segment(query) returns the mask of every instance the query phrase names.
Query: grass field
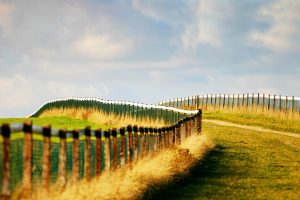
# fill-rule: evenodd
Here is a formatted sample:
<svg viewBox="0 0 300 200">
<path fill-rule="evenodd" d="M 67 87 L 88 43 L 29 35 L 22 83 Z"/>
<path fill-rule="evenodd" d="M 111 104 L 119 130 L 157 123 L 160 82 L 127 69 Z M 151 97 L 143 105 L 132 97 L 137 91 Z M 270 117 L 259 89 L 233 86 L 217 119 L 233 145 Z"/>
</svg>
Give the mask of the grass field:
<svg viewBox="0 0 300 200">
<path fill-rule="evenodd" d="M 262 133 L 238 128 L 221 126 L 210 123 L 203 123 L 203 132 L 209 136 L 216 145 L 215 149 L 210 152 L 198 166 L 193 169 L 189 176 L 185 177 L 174 183 L 167 186 L 155 195 L 152 199 L 299 199 L 300 193 L 300 140 L 291 137 L 268 133 Z"/>
<path fill-rule="evenodd" d="M 296 133 L 300 133 L 300 118 L 298 117 L 291 118 L 289 117 L 284 117 L 284 115 L 280 114 L 269 114 L 249 112 L 244 112 L 236 110 L 234 111 L 226 110 L 212 111 L 214 110 L 203 111 L 203 118 L 208 119 L 214 119 L 232 122 L 247 125 L 259 126 L 262 127 L 276 130 L 293 132 Z"/>
<path fill-rule="evenodd" d="M 93 122 L 86 120 L 76 119 L 68 117 L 44 117 L 40 118 L 0 118 L 0 124 L 7 123 L 22 123 L 25 121 L 32 121 L 34 125 L 38 125 L 42 126 L 51 124 L 53 128 L 65 128 L 69 129 L 78 128 L 84 128 L 87 126 L 91 126 L 91 128 L 102 128 L 102 129 L 111 127 L 109 125 L 105 125 L 98 123 Z"/>
</svg>

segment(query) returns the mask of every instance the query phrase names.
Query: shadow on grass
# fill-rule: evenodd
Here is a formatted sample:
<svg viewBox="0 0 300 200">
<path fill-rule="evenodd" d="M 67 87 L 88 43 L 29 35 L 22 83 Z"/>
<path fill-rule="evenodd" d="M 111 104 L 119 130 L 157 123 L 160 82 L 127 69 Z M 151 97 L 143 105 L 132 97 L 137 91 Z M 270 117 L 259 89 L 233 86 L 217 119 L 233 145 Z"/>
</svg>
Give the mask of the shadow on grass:
<svg viewBox="0 0 300 200">
<path fill-rule="evenodd" d="M 224 158 L 224 153 L 227 156 L 231 156 L 229 152 L 225 150 L 229 147 L 218 145 L 210 152 L 197 164 L 193 167 L 187 175 L 183 175 L 175 178 L 176 180 L 166 185 L 162 185 L 155 188 L 150 188 L 145 194 L 142 199 L 146 200 L 155 199 L 182 199 L 207 198 L 214 195 L 218 187 L 224 187 L 224 185 L 216 180 L 220 179 L 220 178 L 233 175 L 235 173 L 234 170 L 227 166 L 228 164 Z"/>
</svg>

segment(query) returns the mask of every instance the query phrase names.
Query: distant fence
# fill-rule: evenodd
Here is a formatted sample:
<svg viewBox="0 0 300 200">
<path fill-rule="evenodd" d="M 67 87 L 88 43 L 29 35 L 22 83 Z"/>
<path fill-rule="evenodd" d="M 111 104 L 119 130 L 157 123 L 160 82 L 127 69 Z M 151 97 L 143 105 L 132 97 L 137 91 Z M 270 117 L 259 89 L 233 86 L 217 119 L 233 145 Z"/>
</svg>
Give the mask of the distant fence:
<svg viewBox="0 0 300 200">
<path fill-rule="evenodd" d="M 70 131 L 53 129 L 49 126 L 42 127 L 33 125 L 31 123 L 17 124 L 2 124 L 0 132 L 0 180 L 1 198 L 8 199 L 16 187 L 21 188 L 25 191 L 30 192 L 36 185 L 41 183 L 44 188 L 48 189 L 51 183 L 56 182 L 64 187 L 69 180 L 76 181 L 81 179 L 85 179 L 89 180 L 93 177 L 98 176 L 104 171 L 113 171 L 122 166 L 127 165 L 147 154 L 182 143 L 180 142 L 193 134 L 200 134 L 202 125 L 202 111 L 200 110 L 178 121 L 173 125 L 160 128 L 131 126 L 116 129 L 100 130 L 92 130 L 88 127 L 82 130 L 74 130 Z"/>
<path fill-rule="evenodd" d="M 229 109 L 244 108 L 249 111 L 254 109 L 261 108 L 264 110 L 278 111 L 287 112 L 291 112 L 300 113 L 300 98 L 292 96 L 292 97 L 287 96 L 264 94 L 229 94 L 228 95 L 224 94 L 207 94 L 205 95 L 198 95 L 189 97 L 172 99 L 158 103 L 158 105 L 163 106 L 178 108 L 187 108 L 198 109 L 202 108 L 205 109 L 209 107 L 213 107 L 215 109 Z"/>
<path fill-rule="evenodd" d="M 113 114 L 119 116 L 123 116 L 132 117 L 137 119 L 141 119 L 146 118 L 165 121 L 167 124 L 171 124 L 175 123 L 181 119 L 191 114 L 195 114 L 195 111 L 188 111 L 170 107 L 153 105 L 123 101 L 117 101 L 105 100 L 97 98 L 69 98 L 65 99 L 59 99 L 54 101 L 50 101 L 40 108 L 37 112 L 32 115 L 32 117 L 37 117 L 41 115 L 44 111 L 53 109 L 54 108 L 90 108 L 98 110 L 108 114 Z"/>
</svg>

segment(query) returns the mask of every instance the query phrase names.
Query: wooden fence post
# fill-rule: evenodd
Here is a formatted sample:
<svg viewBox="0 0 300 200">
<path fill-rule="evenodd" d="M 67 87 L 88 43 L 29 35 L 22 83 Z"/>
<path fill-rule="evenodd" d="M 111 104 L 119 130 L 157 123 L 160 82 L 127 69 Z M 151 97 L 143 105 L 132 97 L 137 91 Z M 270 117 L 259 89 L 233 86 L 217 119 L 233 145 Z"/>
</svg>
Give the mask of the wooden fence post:
<svg viewBox="0 0 300 200">
<path fill-rule="evenodd" d="M 88 182 L 91 178 L 91 132 L 90 127 L 86 127 L 84 131 L 85 133 L 85 151 L 84 168 L 84 172 L 86 180 L 88 180 Z"/>
<path fill-rule="evenodd" d="M 175 129 L 175 139 L 176 137 L 175 141 L 176 145 L 179 145 L 181 142 L 180 131 L 181 133 L 181 125 L 182 121 L 181 120 L 176 124 Z"/>
<path fill-rule="evenodd" d="M 23 172 L 23 189 L 26 193 L 30 195 L 32 191 L 32 144 L 32 122 L 25 122 L 23 126 L 24 138 L 24 149 L 23 154 L 24 152 L 23 159 L 24 157 Z"/>
<path fill-rule="evenodd" d="M 251 106 L 251 110 L 255 110 L 253 109 L 254 103 L 254 93 L 252 93 L 252 99 Z"/>
<path fill-rule="evenodd" d="M 240 95 L 238 93 L 237 102 L 237 106 L 238 110 L 240 106 L 239 104 L 240 104 L 239 100 L 240 102 Z"/>
<path fill-rule="evenodd" d="M 202 109 L 198 110 L 197 117 L 197 131 L 198 133 L 196 134 L 201 134 L 202 130 L 202 110 L 200 110 Z"/>
<path fill-rule="evenodd" d="M 281 94 L 279 97 L 279 109 L 281 112 L 282 108 L 282 105 Z"/>
<path fill-rule="evenodd" d="M 133 126 L 134 138 L 134 159 L 137 160 L 139 156 L 138 152 L 138 148 L 139 144 L 138 141 L 139 143 L 138 138 L 138 128 L 135 124 L 135 126 Z"/>
<path fill-rule="evenodd" d="M 60 130 L 59 132 L 60 144 L 59 161 L 59 172 L 58 179 L 62 187 L 65 187 L 67 182 L 66 164 L 66 132 L 64 130 Z"/>
<path fill-rule="evenodd" d="M 274 95 L 273 106 L 273 112 L 274 114 L 276 103 L 276 95 Z"/>
<path fill-rule="evenodd" d="M 77 130 L 73 130 L 73 161 L 73 165 L 72 172 L 73 182 L 77 182 L 79 179 L 79 131 Z"/>
<path fill-rule="evenodd" d="M 102 158 L 101 160 L 102 156 L 102 142 L 101 137 L 102 135 L 102 131 L 103 130 L 99 129 L 95 131 L 96 142 L 95 155 L 95 172 L 96 176 L 99 176 L 101 173 L 101 164 Z"/>
<path fill-rule="evenodd" d="M 292 113 L 294 113 L 295 106 L 294 101 L 294 96 L 292 96 Z"/>
<path fill-rule="evenodd" d="M 129 163 L 132 163 L 133 159 L 133 139 L 132 135 L 133 137 L 132 130 L 132 126 L 130 125 L 127 126 L 128 138 L 128 142 L 129 158 Z"/>
<path fill-rule="evenodd" d="M 49 190 L 50 174 L 50 164 L 51 166 L 50 160 L 51 142 L 51 130 L 50 126 L 45 126 L 43 129 L 43 135 L 44 139 L 43 146 L 43 157 L 42 174 L 42 183 L 43 187 L 47 190 Z"/>
<path fill-rule="evenodd" d="M 232 110 L 233 110 L 235 102 L 235 98 L 233 93 L 232 104 Z"/>
<path fill-rule="evenodd" d="M 112 169 L 114 172 L 118 167 L 118 151 L 117 136 L 117 132 L 115 128 L 111 130 L 111 134 L 113 138 L 113 142 L 112 140 L 113 144 L 112 146 L 113 154 Z"/>
<path fill-rule="evenodd" d="M 6 199 L 10 199 L 11 192 L 10 189 L 10 181 L 11 177 L 10 170 L 10 149 L 11 145 L 10 142 L 10 138 L 11 132 L 9 124 L 3 124 L 1 128 L 2 130 L 3 141 L 2 152 L 3 159 L 2 162 L 2 196 L 0 196 L 1 197 L 6 200 Z"/>
<path fill-rule="evenodd" d="M 287 114 L 288 109 L 288 96 L 286 96 L 285 107 L 286 116 L 288 113 Z"/>
<path fill-rule="evenodd" d="M 249 94 L 248 92 L 246 97 L 247 99 L 246 108 L 246 112 L 248 110 L 249 104 Z"/>
<path fill-rule="evenodd" d="M 105 144 L 105 171 L 109 171 L 111 167 L 110 156 L 111 156 L 110 153 L 111 155 L 110 149 L 111 145 L 110 143 L 110 139 L 111 133 L 110 135 L 110 130 L 106 130 L 105 132 L 104 130 Z"/>
<path fill-rule="evenodd" d="M 223 110 L 225 107 L 225 95 L 224 93 L 223 100 Z"/>
<path fill-rule="evenodd" d="M 125 163 L 125 128 L 121 128 L 119 129 L 121 137 L 120 140 L 120 156 L 121 166 L 125 165 L 126 161 Z"/>
<path fill-rule="evenodd" d="M 260 94 L 258 92 L 257 105 L 257 109 L 259 107 L 260 99 Z"/>
<path fill-rule="evenodd" d="M 144 128 L 142 125 L 141 127 L 139 127 L 140 138 L 140 142 L 139 147 L 140 145 L 140 150 L 139 154 L 142 155 L 144 154 L 144 142 L 145 136 L 144 131 L 145 133 Z"/>
<path fill-rule="evenodd" d="M 218 106 L 220 110 L 221 102 L 221 94 L 219 94 L 219 106 Z M 199 108 L 196 109 L 199 110 Z"/>
<path fill-rule="evenodd" d="M 262 109 L 264 113 L 265 107 L 265 94 L 263 92 L 263 96 Z"/>
<path fill-rule="evenodd" d="M 268 107 L 267 108 L 269 112 L 270 109 L 270 101 L 271 103 L 270 97 L 270 93 L 268 96 Z"/>
</svg>

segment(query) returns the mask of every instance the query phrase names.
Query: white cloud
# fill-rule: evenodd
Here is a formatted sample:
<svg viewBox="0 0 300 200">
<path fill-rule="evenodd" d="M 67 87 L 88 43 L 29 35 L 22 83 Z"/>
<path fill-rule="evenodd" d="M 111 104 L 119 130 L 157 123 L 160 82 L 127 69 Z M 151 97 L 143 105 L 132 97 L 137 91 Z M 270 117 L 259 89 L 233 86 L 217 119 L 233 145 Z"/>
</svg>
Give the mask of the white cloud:
<svg viewBox="0 0 300 200">
<path fill-rule="evenodd" d="M 262 8 L 259 12 L 259 20 L 267 21 L 271 23 L 270 27 L 265 31 L 253 31 L 250 35 L 250 39 L 256 41 L 260 43 L 264 46 L 274 51 L 282 51 L 299 49 L 299 43 L 294 40 L 299 41 L 300 29 L 300 2 L 297 0 L 277 0 L 269 5 Z"/>
<path fill-rule="evenodd" d="M 123 56 L 131 52 L 133 49 L 134 44 L 132 40 L 128 39 L 114 39 L 108 35 L 104 34 L 96 34 L 98 35 L 87 34 L 80 38 L 72 44 L 76 52 L 83 56 L 90 58 L 102 59 L 106 59 Z"/>
</svg>

